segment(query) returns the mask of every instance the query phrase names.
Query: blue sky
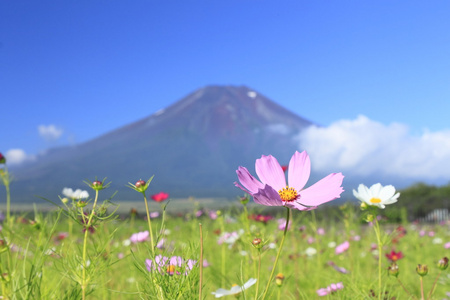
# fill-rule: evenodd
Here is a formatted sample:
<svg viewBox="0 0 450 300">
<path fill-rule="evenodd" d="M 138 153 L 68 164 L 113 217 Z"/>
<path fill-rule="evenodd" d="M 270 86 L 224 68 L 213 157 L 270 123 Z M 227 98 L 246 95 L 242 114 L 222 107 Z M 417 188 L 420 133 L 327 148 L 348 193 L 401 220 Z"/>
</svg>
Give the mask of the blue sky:
<svg viewBox="0 0 450 300">
<path fill-rule="evenodd" d="M 247 85 L 301 116 L 326 127 L 319 130 L 313 128 L 301 137 L 308 147 L 314 165 L 356 170 L 362 173 L 379 172 L 402 175 L 414 173 L 414 180 L 450 179 L 450 100 L 450 25 L 448 1 L 258 1 L 242 0 L 211 1 L 0 1 L 0 95 L 2 111 L 0 138 L 0 152 L 8 154 L 11 163 L 30 158 L 51 147 L 83 142 L 152 114 L 199 88 L 212 84 Z M 335 137 L 337 131 L 340 137 L 332 142 L 323 142 L 330 136 Z M 360 166 L 366 160 L 371 160 L 372 168 Z"/>
</svg>

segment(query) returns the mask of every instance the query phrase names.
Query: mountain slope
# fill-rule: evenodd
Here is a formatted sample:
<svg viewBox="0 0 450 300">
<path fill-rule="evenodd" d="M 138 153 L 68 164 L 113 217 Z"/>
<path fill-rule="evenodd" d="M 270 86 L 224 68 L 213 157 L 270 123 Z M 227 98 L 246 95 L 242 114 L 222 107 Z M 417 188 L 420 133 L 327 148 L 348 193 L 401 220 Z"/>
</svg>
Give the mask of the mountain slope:
<svg viewBox="0 0 450 300">
<path fill-rule="evenodd" d="M 150 193 L 162 190 L 169 192 L 173 197 L 231 197 L 242 193 L 232 185 L 236 178 L 235 170 L 240 165 L 246 166 L 253 170 L 255 159 L 263 155 L 273 154 L 282 164 L 286 164 L 295 150 L 301 150 L 293 137 L 312 123 L 294 114 L 255 91 L 244 86 L 209 86 L 195 91 L 166 108 L 138 121 L 114 130 L 88 142 L 75 146 L 52 149 L 33 162 L 13 170 L 17 181 L 15 186 L 21 185 L 13 191 L 16 198 L 22 201 L 35 201 L 31 195 L 55 198 L 64 187 L 82 187 L 82 180 L 107 177 L 112 183 L 110 191 L 119 190 L 116 200 L 139 199 L 139 194 L 125 187 L 126 183 L 148 178 L 155 174 Z"/>
</svg>

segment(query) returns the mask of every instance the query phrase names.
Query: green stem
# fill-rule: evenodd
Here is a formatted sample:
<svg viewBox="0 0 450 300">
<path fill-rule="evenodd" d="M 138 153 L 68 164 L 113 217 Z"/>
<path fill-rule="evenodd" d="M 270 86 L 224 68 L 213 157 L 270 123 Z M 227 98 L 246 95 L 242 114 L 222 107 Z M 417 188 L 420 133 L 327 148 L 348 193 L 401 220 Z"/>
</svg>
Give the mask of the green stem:
<svg viewBox="0 0 450 300">
<path fill-rule="evenodd" d="M 145 203 L 146 210 L 147 216 L 147 218 L 149 229 L 150 234 L 151 248 L 153 258 L 154 260 L 155 255 L 154 242 L 153 238 L 153 234 L 151 225 L 151 221 L 149 213 L 148 204 L 147 199 L 145 195 L 145 192 L 141 193 L 143 194 Z"/>
<path fill-rule="evenodd" d="M 8 184 L 5 185 L 6 190 L 7 202 L 7 209 L 6 207 L 7 213 L 7 223 L 10 227 L 11 229 L 12 225 L 10 211 L 10 190 L 9 181 Z"/>
<path fill-rule="evenodd" d="M 244 205 L 244 220 L 247 232 L 248 237 L 251 238 L 251 234 L 248 215 L 248 210 L 246 205 Z"/>
<path fill-rule="evenodd" d="M 420 276 L 420 280 L 421 292 L 421 300 L 425 300 L 424 295 L 423 282 L 423 278 L 424 277 Z"/>
<path fill-rule="evenodd" d="M 431 299 L 431 297 L 433 293 L 436 286 L 438 280 L 442 272 L 443 271 L 440 271 L 437 276 L 430 291 L 428 296 L 427 299 Z"/>
<path fill-rule="evenodd" d="M 2 295 L 3 299 L 10 299 L 9 297 L 9 293 L 8 284 L 5 279 L 4 281 L 3 274 L 5 273 L 2 267 L 1 254 L 0 255 L 0 277 L 2 291 Z M 9 272 L 8 275 L 9 277 Z"/>
<path fill-rule="evenodd" d="M 83 258 L 82 283 L 81 287 L 82 289 L 82 299 L 84 300 L 86 296 L 86 289 L 87 285 L 86 274 L 87 263 L 86 265 L 87 259 L 87 240 L 89 229 L 91 225 L 92 219 L 94 215 L 97 201 L 98 197 L 98 190 L 95 190 L 96 192 L 95 198 L 92 210 L 87 220 L 87 222 L 85 222 L 85 228 L 83 246 Z M 82 208 L 81 211 L 83 220 L 85 220 L 84 214 Z"/>
<path fill-rule="evenodd" d="M 225 250 L 226 252 L 225 245 L 227 244 L 223 243 L 222 242 L 221 253 L 221 276 L 222 274 L 221 281 L 221 286 L 224 286 L 225 282 L 225 273 L 226 267 L 225 262 L 226 264 L 225 257 Z M 225 234 L 224 217 L 222 213 L 219 218 L 220 225 L 221 229 L 221 235 Z"/>
<path fill-rule="evenodd" d="M 3 171 L 1 175 L 2 175 L 2 179 L 5 186 L 6 192 L 6 222 L 11 229 L 12 223 L 11 225 L 10 208 L 10 199 L 11 201 L 10 192 L 10 178 L 7 166 L 5 165 L 4 171 L 2 170 L 0 171 Z"/>
<path fill-rule="evenodd" d="M 312 215 L 313 229 L 315 242 L 317 250 L 317 255 L 316 253 L 317 261 L 317 270 L 319 270 L 322 268 L 321 257 L 321 253 L 320 249 L 321 245 L 319 239 L 318 231 L 317 222 L 314 209 L 311 211 Z"/>
<path fill-rule="evenodd" d="M 203 238 L 202 229 L 202 225 L 203 224 L 199 223 L 200 237 L 200 253 L 199 266 L 200 272 L 199 277 L 199 300 L 203 299 L 202 298 L 202 294 L 203 268 Z"/>
<path fill-rule="evenodd" d="M 289 222 L 290 213 L 290 209 L 286 207 L 287 211 L 286 222 L 284 231 L 283 235 L 277 255 L 270 275 L 269 280 L 266 286 L 262 299 L 263 300 L 265 299 L 266 295 L 272 280 L 281 251 L 283 247 L 284 242 L 288 228 Z"/>
<path fill-rule="evenodd" d="M 375 224 L 374 228 L 377 239 L 378 249 L 378 298 L 381 300 L 382 294 L 382 270 L 381 266 L 382 262 L 382 246 L 380 229 L 378 221 L 375 216 Z"/>
<path fill-rule="evenodd" d="M 260 277 L 261 261 L 261 249 L 258 249 L 258 265 L 257 276 L 256 289 L 255 296 L 255 300 L 257 300 L 258 296 L 259 286 Z"/>
<path fill-rule="evenodd" d="M 414 299 L 415 299 L 417 298 L 409 293 L 409 292 L 400 280 L 398 277 L 397 280 L 398 281 L 400 285 L 408 295 Z"/>
</svg>

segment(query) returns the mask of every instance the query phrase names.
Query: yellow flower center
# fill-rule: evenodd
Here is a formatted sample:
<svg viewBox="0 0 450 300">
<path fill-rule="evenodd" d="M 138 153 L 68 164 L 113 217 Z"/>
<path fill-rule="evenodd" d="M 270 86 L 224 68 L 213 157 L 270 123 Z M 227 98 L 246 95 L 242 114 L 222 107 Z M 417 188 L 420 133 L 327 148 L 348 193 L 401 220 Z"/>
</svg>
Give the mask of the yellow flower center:
<svg viewBox="0 0 450 300">
<path fill-rule="evenodd" d="M 167 273 L 169 273 L 171 275 L 175 273 L 176 266 L 172 265 L 169 265 L 167 268 Z"/>
<path fill-rule="evenodd" d="M 297 192 L 294 188 L 286 186 L 286 187 L 278 191 L 279 194 L 281 199 L 284 201 L 288 202 L 296 200 L 299 196 Z"/>
<path fill-rule="evenodd" d="M 381 201 L 381 199 L 377 198 L 373 198 L 369 201 L 372 203 L 380 203 Z"/>
</svg>

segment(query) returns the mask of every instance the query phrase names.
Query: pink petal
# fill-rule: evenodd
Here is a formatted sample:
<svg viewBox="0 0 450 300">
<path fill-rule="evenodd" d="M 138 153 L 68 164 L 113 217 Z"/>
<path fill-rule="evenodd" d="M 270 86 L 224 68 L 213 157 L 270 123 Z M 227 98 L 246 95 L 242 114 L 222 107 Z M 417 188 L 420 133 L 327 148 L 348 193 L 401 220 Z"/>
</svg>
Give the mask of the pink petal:
<svg viewBox="0 0 450 300">
<path fill-rule="evenodd" d="M 301 152 L 300 154 L 297 150 L 292 157 L 289 164 L 288 172 L 288 176 L 289 186 L 295 188 L 298 192 L 305 186 L 310 176 L 310 172 L 311 166 L 310 159 L 306 151 Z"/>
<path fill-rule="evenodd" d="M 313 209 L 317 208 L 316 206 L 312 207 L 307 207 L 302 205 L 296 201 L 291 201 L 293 202 L 286 202 L 285 206 L 290 208 L 295 209 L 302 211 L 312 210 Z"/>
<path fill-rule="evenodd" d="M 283 202 L 280 197 L 277 191 L 274 190 L 271 186 L 267 185 L 265 185 L 264 189 L 260 189 L 257 193 L 253 195 L 254 201 L 259 204 L 269 206 L 283 206 Z"/>
<path fill-rule="evenodd" d="M 244 167 L 239 167 L 237 171 L 236 172 L 239 180 L 242 185 L 247 189 L 250 194 L 254 194 L 258 192 L 259 189 L 263 189 L 264 185 L 251 175 L 248 170 Z M 246 190 L 242 188 L 239 184 L 235 183 L 236 186 L 241 188 L 242 189 L 247 192 Z"/>
<path fill-rule="evenodd" d="M 272 155 L 266 156 L 263 155 L 261 158 L 256 160 L 255 169 L 258 176 L 262 183 L 269 185 L 277 191 L 281 189 L 286 187 L 286 182 L 285 175 L 280 165 L 276 159 Z"/>
<path fill-rule="evenodd" d="M 340 173 L 332 173 L 306 189 L 300 192 L 300 199 L 297 201 L 300 203 L 309 206 L 317 206 L 326 202 L 339 198 L 341 193 L 343 192 L 343 188 L 341 187 L 344 176 Z"/>
</svg>

